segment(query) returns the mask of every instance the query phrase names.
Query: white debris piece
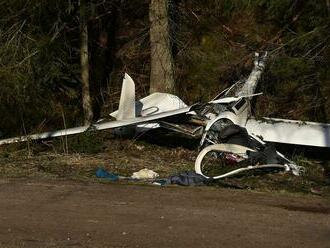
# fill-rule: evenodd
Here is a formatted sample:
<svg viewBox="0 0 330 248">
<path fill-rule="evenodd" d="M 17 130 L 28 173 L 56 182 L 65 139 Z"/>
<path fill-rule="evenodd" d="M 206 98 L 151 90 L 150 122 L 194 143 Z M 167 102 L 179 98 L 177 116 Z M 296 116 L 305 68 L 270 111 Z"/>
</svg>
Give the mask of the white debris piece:
<svg viewBox="0 0 330 248">
<path fill-rule="evenodd" d="M 146 168 L 144 169 L 139 170 L 141 171 L 135 172 L 133 173 L 131 177 L 134 179 L 154 179 L 160 176 L 159 175 L 159 174 L 153 171 Z"/>
</svg>

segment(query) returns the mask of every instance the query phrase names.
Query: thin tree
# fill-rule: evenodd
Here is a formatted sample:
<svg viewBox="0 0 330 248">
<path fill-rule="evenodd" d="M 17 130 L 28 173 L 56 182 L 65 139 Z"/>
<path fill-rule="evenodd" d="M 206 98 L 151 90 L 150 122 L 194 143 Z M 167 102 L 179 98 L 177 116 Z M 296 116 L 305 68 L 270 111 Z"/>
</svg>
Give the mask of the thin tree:
<svg viewBox="0 0 330 248">
<path fill-rule="evenodd" d="M 80 0 L 80 42 L 81 40 L 80 49 L 81 70 L 82 92 L 82 99 L 84 115 L 84 121 L 85 125 L 89 125 L 92 121 L 93 117 L 93 113 L 91 99 L 90 95 L 89 76 L 89 65 L 88 42 L 88 27 L 86 9 L 86 0 Z"/>
<path fill-rule="evenodd" d="M 171 51 L 170 38 L 169 22 L 168 5 L 168 0 L 151 0 L 149 8 L 150 34 L 151 61 L 150 84 L 150 93 L 157 92 L 174 92 L 175 88 L 173 70 L 173 59 Z"/>
</svg>

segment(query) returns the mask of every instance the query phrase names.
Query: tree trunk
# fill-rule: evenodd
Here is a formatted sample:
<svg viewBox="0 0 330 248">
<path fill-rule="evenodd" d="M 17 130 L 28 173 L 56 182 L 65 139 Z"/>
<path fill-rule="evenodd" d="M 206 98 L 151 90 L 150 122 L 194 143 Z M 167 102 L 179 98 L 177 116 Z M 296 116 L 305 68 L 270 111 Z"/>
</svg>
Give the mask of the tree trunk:
<svg viewBox="0 0 330 248">
<path fill-rule="evenodd" d="M 116 37 L 116 28 L 118 24 L 118 19 L 117 17 L 121 2 L 112 0 L 113 5 L 109 11 L 110 13 L 94 21 L 92 25 L 89 25 L 90 28 L 89 37 L 95 41 L 89 45 L 90 53 L 90 90 L 92 102 L 94 120 L 100 119 L 105 100 L 104 96 L 108 96 L 109 92 L 109 87 L 110 75 L 113 69 L 115 61 Z"/>
<path fill-rule="evenodd" d="M 150 32 L 151 60 L 150 85 L 150 93 L 157 92 L 167 92 L 169 93 L 174 92 L 175 88 L 173 70 L 173 59 L 171 51 L 170 40 L 169 20 L 168 11 L 168 0 L 151 0 L 149 8 Z"/>
<path fill-rule="evenodd" d="M 84 121 L 85 125 L 88 125 L 92 122 L 93 116 L 92 106 L 90 94 L 89 79 L 89 66 L 88 43 L 88 29 L 87 25 L 86 6 L 86 0 L 80 0 L 80 38 L 81 42 L 80 47 L 81 72 L 82 90 L 82 97 L 84 116 Z"/>
</svg>

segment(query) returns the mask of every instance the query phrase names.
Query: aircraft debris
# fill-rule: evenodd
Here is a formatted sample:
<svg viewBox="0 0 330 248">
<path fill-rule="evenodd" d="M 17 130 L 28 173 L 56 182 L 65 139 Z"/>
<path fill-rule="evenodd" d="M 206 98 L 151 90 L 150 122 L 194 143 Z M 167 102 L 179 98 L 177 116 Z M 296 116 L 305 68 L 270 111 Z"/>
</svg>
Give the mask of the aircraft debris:
<svg viewBox="0 0 330 248">
<path fill-rule="evenodd" d="M 88 131 L 95 131 L 107 129 L 124 129 L 128 126 L 138 132 L 159 128 L 182 134 L 188 137 L 200 138 L 200 152 L 195 163 L 195 172 L 206 179 L 218 179 L 230 176 L 246 171 L 273 168 L 291 172 L 295 175 L 300 175 L 303 169 L 269 146 L 268 142 L 325 147 L 330 147 L 330 124 L 270 118 L 257 120 L 253 117 L 251 107 L 251 99 L 263 93 L 255 93 L 258 82 L 265 68 L 267 52 L 260 56 L 257 52 L 255 56 L 254 67 L 248 78 L 237 82 L 207 103 L 188 106 L 177 96 L 165 93 L 155 93 L 136 101 L 135 96 L 135 83 L 127 73 L 124 77 L 120 101 L 118 110 L 110 114 L 114 121 L 102 120 L 90 126 L 84 126 L 0 140 L 0 145 L 24 141 L 50 138 L 76 134 Z M 219 162 L 213 166 L 218 166 L 223 162 L 236 164 L 234 168 L 218 175 L 208 175 L 203 165 L 203 161 L 207 155 L 211 155 Z"/>
</svg>

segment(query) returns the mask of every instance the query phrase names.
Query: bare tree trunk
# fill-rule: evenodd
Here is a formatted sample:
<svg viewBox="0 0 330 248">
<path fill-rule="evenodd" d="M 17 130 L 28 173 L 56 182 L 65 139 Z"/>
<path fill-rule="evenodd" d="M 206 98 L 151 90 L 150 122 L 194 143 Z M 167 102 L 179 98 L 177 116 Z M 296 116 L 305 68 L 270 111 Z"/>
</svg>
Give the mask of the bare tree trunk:
<svg viewBox="0 0 330 248">
<path fill-rule="evenodd" d="M 90 94 L 89 79 L 89 66 L 88 43 L 88 29 L 87 25 L 86 6 L 86 0 L 80 0 L 80 38 L 81 42 L 80 49 L 81 71 L 82 89 L 82 97 L 84 116 L 84 121 L 85 125 L 88 125 L 92 122 L 93 116 L 92 106 Z"/>
<path fill-rule="evenodd" d="M 173 70 L 173 59 L 171 51 L 170 42 L 169 18 L 168 15 L 168 0 L 151 0 L 149 8 L 150 32 L 151 60 L 150 85 L 150 93 L 157 92 L 174 92 L 175 88 Z"/>
<path fill-rule="evenodd" d="M 108 95 L 109 91 L 109 85 L 110 75 L 114 67 L 115 61 L 116 35 L 118 20 L 117 16 L 120 8 L 121 2 L 117 0 L 112 0 L 112 5 L 110 11 L 111 14 L 104 16 L 93 22 L 92 26 L 89 26 L 89 37 L 94 37 L 93 40 L 97 39 L 97 42 L 92 42 L 89 47 L 90 51 L 90 56 L 89 60 L 90 64 L 90 91 L 92 100 L 93 114 L 95 121 L 101 117 L 102 109 L 106 99 L 103 97 Z M 103 93 L 107 92 L 107 94 Z"/>
</svg>

